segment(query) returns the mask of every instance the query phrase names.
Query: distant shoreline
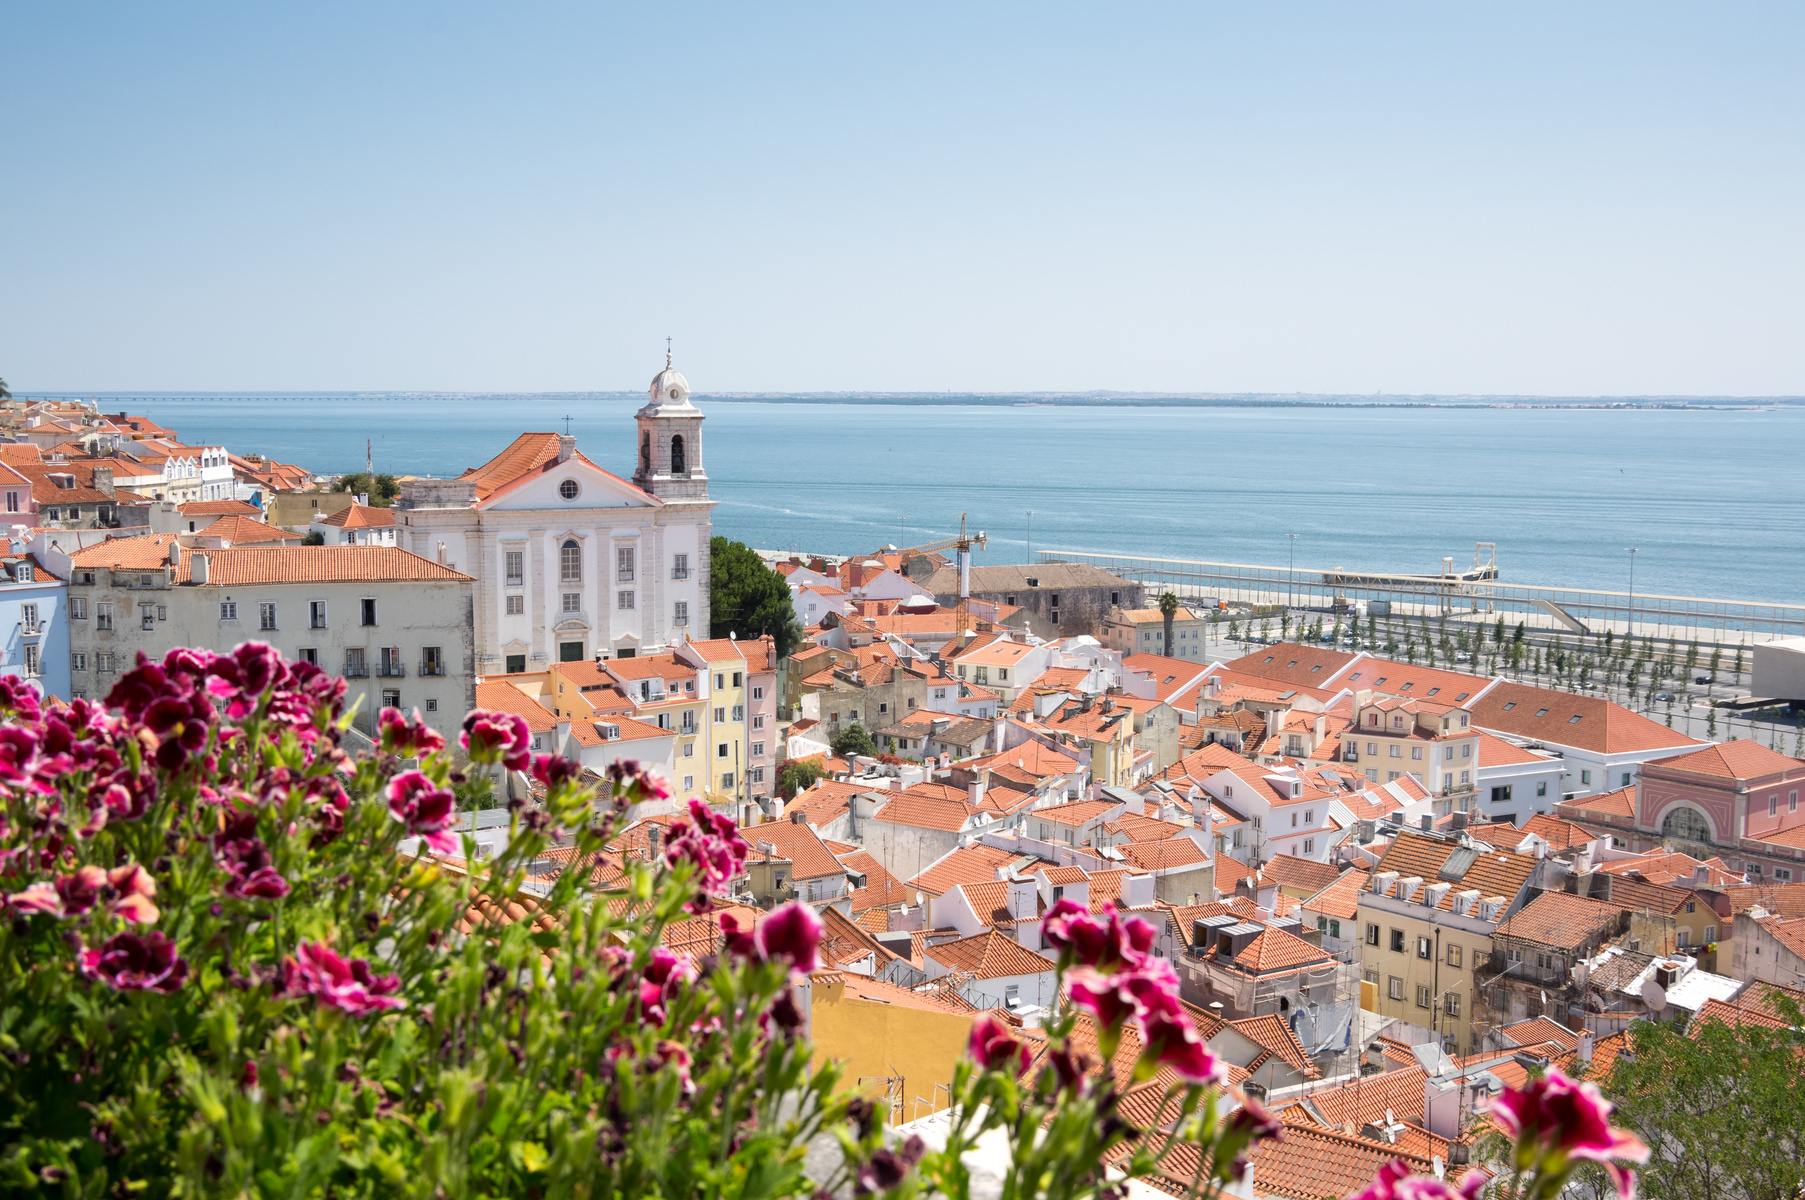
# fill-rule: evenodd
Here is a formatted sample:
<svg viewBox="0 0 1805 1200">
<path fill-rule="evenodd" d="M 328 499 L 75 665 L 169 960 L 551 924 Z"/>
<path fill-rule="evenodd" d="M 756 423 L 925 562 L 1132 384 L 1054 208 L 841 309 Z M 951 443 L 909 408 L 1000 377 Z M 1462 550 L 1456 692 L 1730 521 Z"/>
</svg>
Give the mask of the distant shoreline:
<svg viewBox="0 0 1805 1200">
<path fill-rule="evenodd" d="M 1628 396 L 1565 397 L 1442 395 L 1359 396 L 1348 394 L 1199 393 L 1181 394 L 1096 392 L 1064 393 L 891 393 L 869 392 L 797 393 L 705 392 L 692 394 L 698 403 L 753 403 L 864 406 L 1175 408 L 1396 409 L 1553 409 L 1647 411 L 1746 411 L 1805 406 L 1805 396 Z M 437 399 L 450 401 L 641 402 L 643 392 L 453 392 L 425 391 L 339 392 L 186 392 L 117 391 L 111 392 L 36 392 L 16 394 L 14 400 L 52 399 L 96 401 L 100 407 L 178 401 L 188 402 L 379 401 L 385 399 Z"/>
</svg>

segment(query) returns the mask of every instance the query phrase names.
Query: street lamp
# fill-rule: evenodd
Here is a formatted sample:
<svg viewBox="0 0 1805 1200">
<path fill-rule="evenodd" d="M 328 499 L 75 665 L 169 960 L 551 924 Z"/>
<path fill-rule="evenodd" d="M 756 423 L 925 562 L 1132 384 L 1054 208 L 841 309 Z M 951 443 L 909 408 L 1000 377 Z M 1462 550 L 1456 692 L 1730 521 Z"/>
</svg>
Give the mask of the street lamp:
<svg viewBox="0 0 1805 1200">
<path fill-rule="evenodd" d="M 1295 606 L 1295 544 L 1298 534 L 1289 532 L 1290 546 L 1290 555 L 1288 571 L 1288 608 Z"/>
<path fill-rule="evenodd" d="M 1638 548 L 1626 548 L 1630 556 L 1629 575 L 1629 580 L 1627 636 L 1633 637 L 1634 628 L 1633 624 L 1634 612 L 1634 566 L 1635 558 Z"/>
<path fill-rule="evenodd" d="M 1027 510 L 1027 552 L 1029 565 L 1032 565 L 1032 510 Z"/>
</svg>

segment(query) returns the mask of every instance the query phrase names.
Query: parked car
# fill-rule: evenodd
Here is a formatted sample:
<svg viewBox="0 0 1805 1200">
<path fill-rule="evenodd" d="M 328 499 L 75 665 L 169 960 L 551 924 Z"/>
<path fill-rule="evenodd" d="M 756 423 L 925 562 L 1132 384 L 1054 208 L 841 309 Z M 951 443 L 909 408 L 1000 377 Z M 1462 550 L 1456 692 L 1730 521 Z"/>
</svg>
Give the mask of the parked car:
<svg viewBox="0 0 1805 1200">
<path fill-rule="evenodd" d="M 1654 697 L 1658 701 L 1668 701 L 1672 699 L 1671 693 L 1661 692 Z"/>
<path fill-rule="evenodd" d="M 1696 677 L 1694 683 L 1702 685 L 1709 684 L 1713 681 L 1711 676 L 1701 674 Z"/>
</svg>

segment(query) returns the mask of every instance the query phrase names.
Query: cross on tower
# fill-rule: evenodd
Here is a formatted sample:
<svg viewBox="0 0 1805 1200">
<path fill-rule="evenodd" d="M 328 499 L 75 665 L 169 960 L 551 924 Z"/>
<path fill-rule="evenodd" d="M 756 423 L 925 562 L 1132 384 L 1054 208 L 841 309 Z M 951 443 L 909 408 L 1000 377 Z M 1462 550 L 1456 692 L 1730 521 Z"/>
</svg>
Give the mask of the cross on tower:
<svg viewBox="0 0 1805 1200">
<path fill-rule="evenodd" d="M 566 425 L 566 436 L 570 435 L 570 429 L 571 423 L 574 418 L 567 414 L 563 419 Z"/>
<path fill-rule="evenodd" d="M 672 338 L 667 335 L 667 368 L 672 367 L 672 352 L 671 348 Z"/>
</svg>

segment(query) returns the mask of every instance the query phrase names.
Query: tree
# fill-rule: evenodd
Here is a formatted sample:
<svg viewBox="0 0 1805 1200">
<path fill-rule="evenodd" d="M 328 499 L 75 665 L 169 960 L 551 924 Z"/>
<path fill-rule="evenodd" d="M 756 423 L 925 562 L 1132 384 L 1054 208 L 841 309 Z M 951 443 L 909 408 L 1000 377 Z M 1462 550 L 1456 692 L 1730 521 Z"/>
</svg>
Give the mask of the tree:
<svg viewBox="0 0 1805 1200">
<path fill-rule="evenodd" d="M 711 638 L 773 636 L 778 658 L 788 657 L 802 639 L 802 630 L 793 607 L 788 584 L 782 576 L 765 565 L 758 555 L 745 545 L 717 535 L 711 539 L 710 578 Z"/>
<path fill-rule="evenodd" d="M 352 475 L 343 476 L 332 485 L 333 492 L 349 492 L 353 494 L 368 494 L 370 505 L 376 507 L 391 507 L 400 490 L 399 483 L 392 474 L 376 473 L 373 489 L 368 474 L 360 472 Z"/>
<path fill-rule="evenodd" d="M 1633 1021 L 1628 1032 L 1633 1054 L 1618 1054 L 1603 1088 L 1616 1105 L 1615 1122 L 1635 1132 L 1651 1149 L 1650 1161 L 1638 1170 L 1639 1193 L 1653 1200 L 1791 1200 L 1805 1187 L 1805 1088 L 1799 1087 L 1799 1061 L 1805 1047 L 1800 1011 L 1782 993 L 1757 986 L 1783 1027 L 1772 1029 L 1759 1009 L 1737 1025 L 1710 1018 L 1695 1021 L 1684 1034 L 1664 1022 Z"/>
<path fill-rule="evenodd" d="M 10 398 L 12 394 L 9 389 L 4 379 L 0 377 L 0 399 Z"/>
<path fill-rule="evenodd" d="M 1520 620 L 1516 625 L 1512 635 L 1513 641 L 1521 646 L 1525 641 L 1526 635 L 1526 623 Z"/>
<path fill-rule="evenodd" d="M 1158 597 L 1158 607 L 1163 617 L 1163 654 L 1170 655 L 1174 654 L 1174 625 L 1175 615 L 1181 605 L 1178 598 L 1172 591 L 1166 591 Z"/>
<path fill-rule="evenodd" d="M 1495 645 L 1502 646 L 1506 640 L 1505 622 L 1502 616 L 1497 618 L 1493 633 L 1493 641 Z"/>
<path fill-rule="evenodd" d="M 304 546 L 321 546 L 325 544 L 324 534 L 316 530 L 310 530 L 304 536 L 301 544 Z"/>
<path fill-rule="evenodd" d="M 1707 727 L 1707 736 L 1714 740 L 1717 736 L 1717 724 L 1716 720 L 1715 707 L 1708 708 Z"/>
<path fill-rule="evenodd" d="M 871 737 L 861 724 L 855 722 L 830 738 L 830 746 L 835 755 L 846 758 L 856 755 L 876 758 L 878 750 Z"/>
<path fill-rule="evenodd" d="M 778 774 L 777 793 L 781 798 L 788 800 L 805 791 L 826 775 L 826 768 L 818 761 L 811 758 L 787 762 Z"/>
</svg>

